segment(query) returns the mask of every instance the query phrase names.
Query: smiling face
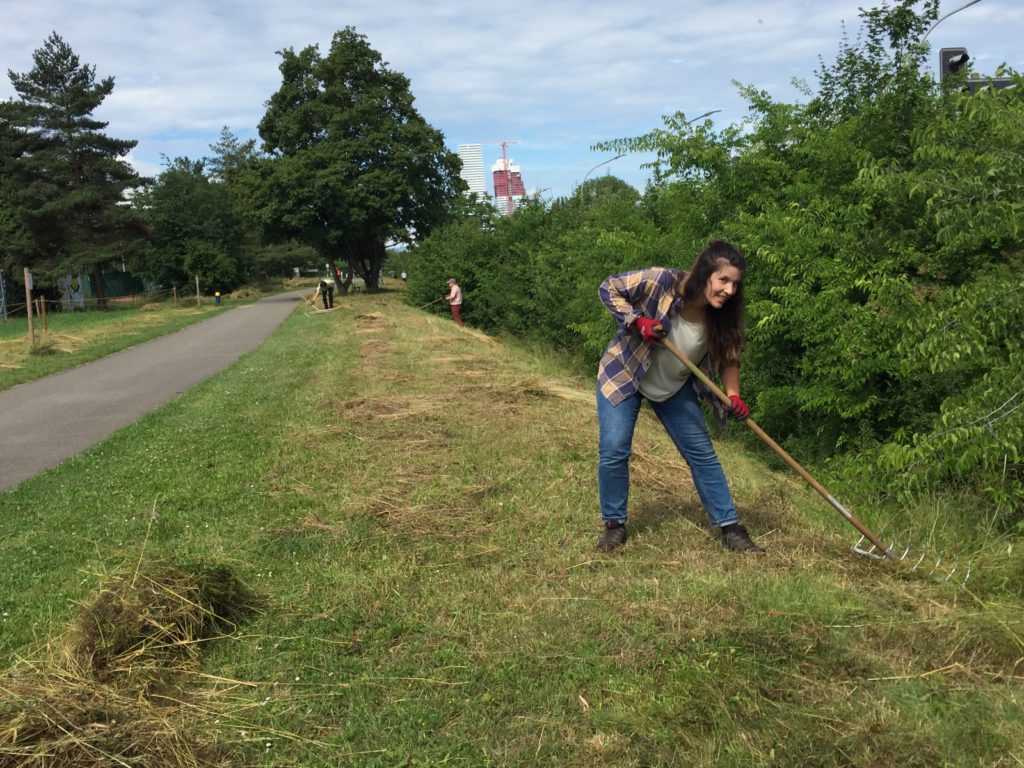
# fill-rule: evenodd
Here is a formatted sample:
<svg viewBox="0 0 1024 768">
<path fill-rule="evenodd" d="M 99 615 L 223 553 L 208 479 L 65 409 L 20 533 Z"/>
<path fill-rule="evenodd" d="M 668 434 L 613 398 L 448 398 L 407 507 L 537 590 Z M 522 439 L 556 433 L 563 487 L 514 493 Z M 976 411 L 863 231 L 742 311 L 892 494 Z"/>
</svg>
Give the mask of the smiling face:
<svg viewBox="0 0 1024 768">
<path fill-rule="evenodd" d="M 707 282 L 701 297 L 705 306 L 715 309 L 721 309 L 736 293 L 743 276 L 741 269 L 728 263 L 724 263 L 712 273 Z"/>
</svg>

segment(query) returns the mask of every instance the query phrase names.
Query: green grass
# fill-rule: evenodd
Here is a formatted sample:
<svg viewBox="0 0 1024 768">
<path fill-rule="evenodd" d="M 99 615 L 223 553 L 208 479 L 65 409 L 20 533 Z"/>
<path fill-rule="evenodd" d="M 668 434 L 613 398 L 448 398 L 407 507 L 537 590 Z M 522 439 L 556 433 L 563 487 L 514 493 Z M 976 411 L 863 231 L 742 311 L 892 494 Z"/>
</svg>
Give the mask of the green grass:
<svg viewBox="0 0 1024 768">
<path fill-rule="evenodd" d="M 226 566 L 267 601 L 262 612 L 203 649 L 201 672 L 188 685 L 223 693 L 203 724 L 238 765 L 865 766 L 1016 765 L 1023 759 L 1021 560 L 1014 544 L 973 542 L 985 567 L 967 586 L 923 578 L 849 553 L 854 531 L 796 478 L 766 471 L 759 455 L 723 441 L 719 449 L 743 518 L 770 555 L 759 559 L 724 553 L 707 529 L 688 474 L 654 419 L 643 418 L 636 434 L 630 544 L 613 557 L 597 554 L 596 433 L 591 382 L 560 372 L 555 362 L 401 305 L 396 295 L 341 297 L 333 314 L 294 314 L 269 341 L 222 373 L 74 459 L 0 495 L 0 654 L 16 675 L 19 657 L 33 654 L 72 623 L 83 601 L 113 574 L 153 560 Z"/>
</svg>

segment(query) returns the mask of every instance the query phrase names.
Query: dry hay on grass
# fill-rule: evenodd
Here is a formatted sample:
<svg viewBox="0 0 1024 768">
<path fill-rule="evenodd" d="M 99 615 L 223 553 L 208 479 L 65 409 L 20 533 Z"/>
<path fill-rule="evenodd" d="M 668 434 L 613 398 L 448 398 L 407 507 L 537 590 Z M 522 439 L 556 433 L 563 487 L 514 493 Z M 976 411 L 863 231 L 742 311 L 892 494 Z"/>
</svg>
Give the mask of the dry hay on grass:
<svg viewBox="0 0 1024 768">
<path fill-rule="evenodd" d="M 260 289 L 249 287 L 237 289 L 228 294 L 228 297 L 232 299 L 239 299 L 255 297 L 257 298 L 263 295 L 263 293 Z"/>
<path fill-rule="evenodd" d="M 135 768 L 187 768 L 231 765 L 207 727 L 200 721 L 209 703 L 199 696 L 192 696 L 187 703 L 155 700 L 139 696 L 133 691 L 97 682 L 75 671 L 28 667 L 14 678 L 0 678 L 0 768 L 24 768 L 42 766 L 49 768 L 109 768 L 113 766 L 131 766 Z"/>
<path fill-rule="evenodd" d="M 656 489 L 666 494 L 684 494 L 691 495 L 695 493 L 694 485 L 689 467 L 679 455 L 674 453 L 668 456 L 652 452 L 642 440 L 634 439 L 632 458 L 630 465 L 631 482 L 638 487 L 651 488 Z"/>
<path fill-rule="evenodd" d="M 360 348 L 360 361 L 365 364 L 376 364 L 387 358 L 392 358 L 395 348 L 393 344 L 389 342 L 374 339 L 363 342 Z M 390 374 L 387 378 L 391 379 Z"/>
<path fill-rule="evenodd" d="M 382 396 L 361 397 L 337 403 L 335 407 L 336 412 L 351 423 L 387 422 L 419 417 L 442 407 L 444 403 L 435 396 Z"/>
<path fill-rule="evenodd" d="M 431 362 L 436 364 L 449 363 L 457 363 L 462 364 L 466 363 L 473 364 L 483 361 L 479 356 L 473 355 L 432 355 L 430 358 Z"/>
<path fill-rule="evenodd" d="M 66 354 L 74 351 L 77 345 L 64 341 L 56 334 L 52 334 L 45 332 L 37 337 L 30 350 L 30 355 L 48 355 L 60 353 Z"/>
<path fill-rule="evenodd" d="M 581 412 L 585 406 L 589 412 L 593 402 L 592 395 L 566 386 L 537 379 L 507 382 L 498 381 L 480 382 L 461 386 L 447 395 L 463 414 L 482 413 L 487 419 L 493 419 L 498 407 L 503 418 L 509 421 L 538 418 L 540 407 L 561 407 L 555 401 L 566 401 L 579 404 Z"/>
<path fill-rule="evenodd" d="M 453 542 L 473 540 L 494 526 L 495 521 L 482 514 L 479 506 L 471 503 L 467 496 L 460 496 L 441 506 L 427 506 L 412 504 L 405 497 L 380 493 L 364 495 L 357 511 L 376 519 L 389 528 L 405 535 L 414 536 L 418 539 Z"/>
<path fill-rule="evenodd" d="M 339 538 L 343 536 L 345 528 L 342 524 L 333 523 L 323 518 L 314 512 L 308 510 L 299 525 L 299 529 L 303 531 L 312 531 Z M 282 535 L 288 533 L 288 531 L 282 531 Z"/>
<path fill-rule="evenodd" d="M 197 670 L 200 645 L 233 627 L 259 606 L 259 599 L 224 567 L 182 567 L 154 564 L 115 576 L 86 602 L 71 628 L 34 659 L 22 662 L 0 678 L 0 768 L 19 766 L 92 767 L 124 765 L 142 768 L 229 765 L 215 745 L 213 728 L 216 692 L 208 689 L 187 691 L 187 684 Z"/>
<path fill-rule="evenodd" d="M 501 341 L 481 331 L 464 326 L 461 329 L 462 333 L 470 336 L 490 346 L 501 346 Z"/>
<path fill-rule="evenodd" d="M 234 627 L 257 606 L 256 596 L 224 567 L 200 567 L 184 568 L 167 565 L 152 565 L 115 577 L 86 603 L 70 634 L 71 646 L 83 667 L 88 668 L 95 677 L 102 680 L 137 675 L 149 666 L 159 670 L 181 661 L 197 661 L 200 643 Z"/>
<path fill-rule="evenodd" d="M 543 398 L 553 398 L 592 405 L 594 401 L 593 392 L 580 390 L 536 378 L 532 378 L 500 386 L 506 391 L 508 397 L 516 399 Z"/>
<path fill-rule="evenodd" d="M 367 313 L 354 316 L 354 320 L 356 324 L 356 328 L 353 333 L 357 335 L 362 335 L 375 334 L 391 330 L 391 324 L 385 315 L 380 313 Z"/>
</svg>

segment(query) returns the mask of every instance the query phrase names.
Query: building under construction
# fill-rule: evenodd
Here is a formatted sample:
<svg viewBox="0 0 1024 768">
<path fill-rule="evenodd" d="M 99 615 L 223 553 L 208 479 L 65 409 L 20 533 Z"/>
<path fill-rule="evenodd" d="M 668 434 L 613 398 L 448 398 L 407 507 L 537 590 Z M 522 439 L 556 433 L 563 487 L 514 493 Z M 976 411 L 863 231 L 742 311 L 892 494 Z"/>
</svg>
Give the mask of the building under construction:
<svg viewBox="0 0 1024 768">
<path fill-rule="evenodd" d="M 513 163 L 511 158 L 503 157 L 498 159 L 492 167 L 495 203 L 499 212 L 506 215 L 512 213 L 525 196 L 525 190 L 519 166 Z"/>
</svg>

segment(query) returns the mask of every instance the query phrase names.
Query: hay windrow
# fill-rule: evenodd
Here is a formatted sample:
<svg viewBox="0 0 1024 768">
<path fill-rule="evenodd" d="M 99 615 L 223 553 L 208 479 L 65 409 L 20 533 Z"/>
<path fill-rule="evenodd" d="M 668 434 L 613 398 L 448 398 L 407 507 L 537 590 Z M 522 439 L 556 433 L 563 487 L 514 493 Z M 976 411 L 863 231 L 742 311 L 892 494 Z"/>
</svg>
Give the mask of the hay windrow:
<svg viewBox="0 0 1024 768">
<path fill-rule="evenodd" d="M 340 402 L 335 405 L 335 411 L 346 420 L 354 423 L 381 421 L 395 421 L 420 416 L 442 407 L 443 403 L 436 398 L 428 396 L 413 397 L 391 396 L 362 397 Z"/>
</svg>

